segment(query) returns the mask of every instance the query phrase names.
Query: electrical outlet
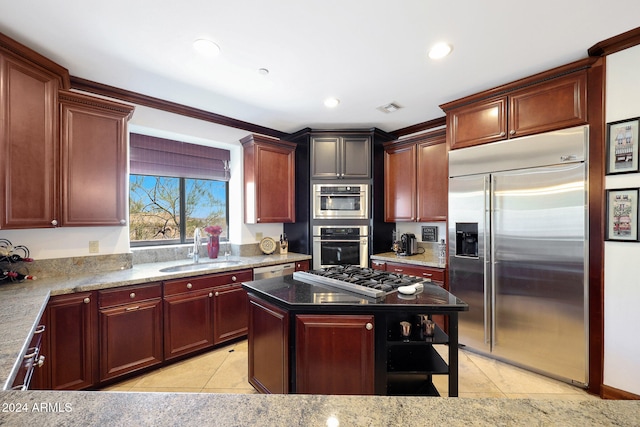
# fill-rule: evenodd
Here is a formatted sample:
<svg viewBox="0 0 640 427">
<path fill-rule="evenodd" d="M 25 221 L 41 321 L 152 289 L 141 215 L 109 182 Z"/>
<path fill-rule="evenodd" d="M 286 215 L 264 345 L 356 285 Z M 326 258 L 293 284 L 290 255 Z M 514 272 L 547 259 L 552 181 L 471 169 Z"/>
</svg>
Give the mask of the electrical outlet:
<svg viewBox="0 0 640 427">
<path fill-rule="evenodd" d="M 263 233 L 261 232 L 256 232 L 256 240 L 262 240 L 263 238 Z"/>
<path fill-rule="evenodd" d="M 99 241 L 89 241 L 89 253 L 99 253 Z"/>
</svg>

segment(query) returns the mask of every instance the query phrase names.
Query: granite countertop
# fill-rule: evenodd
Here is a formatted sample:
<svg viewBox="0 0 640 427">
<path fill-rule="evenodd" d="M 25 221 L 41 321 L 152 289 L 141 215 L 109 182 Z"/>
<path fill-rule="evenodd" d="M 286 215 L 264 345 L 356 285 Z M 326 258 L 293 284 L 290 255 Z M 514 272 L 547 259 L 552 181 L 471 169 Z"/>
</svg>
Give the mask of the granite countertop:
<svg viewBox="0 0 640 427">
<path fill-rule="evenodd" d="M 352 426 L 402 426 L 406 427 L 435 425 L 460 426 L 614 426 L 637 426 L 640 415 L 640 401 L 589 400 L 585 401 L 561 400 L 437 398 L 421 397 L 292 395 L 159 393 L 33 391 L 0 393 L 2 412 L 0 424 L 15 426 L 31 425 L 48 426 L 179 426 L 294 426 L 323 427 L 329 425 Z"/>
<path fill-rule="evenodd" d="M 372 255 L 369 259 L 374 260 L 407 264 L 411 264 L 429 267 L 440 268 L 444 268 L 446 267 L 438 263 L 437 258 L 433 253 L 426 251 L 428 252 L 407 256 L 399 256 L 394 252 L 388 252 Z"/>
<path fill-rule="evenodd" d="M 174 261 L 139 264 L 118 271 L 102 272 L 94 274 L 75 275 L 70 273 L 66 275 L 30 281 L 0 285 L 0 382 L 3 391 L 8 389 L 18 368 L 19 362 L 26 353 L 29 338 L 37 326 L 50 296 L 118 287 L 122 286 L 146 283 L 191 276 L 265 266 L 311 259 L 309 255 L 291 253 L 284 255 L 277 254 L 246 257 L 229 257 L 228 260 L 240 262 L 232 265 L 209 263 L 207 259 L 201 259 L 200 264 L 211 267 L 194 271 L 163 273 L 159 269 L 193 263 L 193 261 L 185 259 Z M 224 261 L 223 257 L 217 261 Z"/>
</svg>

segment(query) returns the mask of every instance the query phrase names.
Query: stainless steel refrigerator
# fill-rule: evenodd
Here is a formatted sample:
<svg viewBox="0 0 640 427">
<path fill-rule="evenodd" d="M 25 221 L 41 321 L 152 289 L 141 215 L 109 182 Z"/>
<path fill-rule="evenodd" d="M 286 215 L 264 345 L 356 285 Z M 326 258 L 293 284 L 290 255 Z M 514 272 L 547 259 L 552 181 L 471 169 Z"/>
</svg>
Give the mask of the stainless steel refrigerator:
<svg viewBox="0 0 640 427">
<path fill-rule="evenodd" d="M 588 385 L 587 274 L 588 269 L 587 218 L 587 166 L 588 126 L 574 128 L 451 151 L 449 155 L 449 268 L 451 292 L 469 304 L 469 311 L 459 317 L 459 342 L 478 352 L 581 386 Z"/>
</svg>

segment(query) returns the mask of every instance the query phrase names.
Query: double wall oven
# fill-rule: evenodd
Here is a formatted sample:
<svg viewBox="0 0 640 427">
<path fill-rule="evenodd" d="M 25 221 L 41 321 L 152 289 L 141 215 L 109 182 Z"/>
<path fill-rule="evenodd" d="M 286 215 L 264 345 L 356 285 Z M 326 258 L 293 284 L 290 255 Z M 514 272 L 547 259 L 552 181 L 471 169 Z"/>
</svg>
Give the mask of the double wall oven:
<svg viewBox="0 0 640 427">
<path fill-rule="evenodd" d="M 368 266 L 369 249 L 368 251 L 369 238 L 368 231 L 369 227 L 365 225 L 344 226 L 324 225 L 317 225 L 313 227 L 313 269 L 317 269 L 339 265 L 354 265 L 364 267 Z"/>
<path fill-rule="evenodd" d="M 364 267 L 368 267 L 369 247 L 369 220 L 370 216 L 369 201 L 369 184 L 317 183 L 312 186 L 313 196 L 312 200 L 313 224 L 312 228 L 313 252 L 313 269 L 317 269 L 340 265 L 354 265 Z"/>
</svg>

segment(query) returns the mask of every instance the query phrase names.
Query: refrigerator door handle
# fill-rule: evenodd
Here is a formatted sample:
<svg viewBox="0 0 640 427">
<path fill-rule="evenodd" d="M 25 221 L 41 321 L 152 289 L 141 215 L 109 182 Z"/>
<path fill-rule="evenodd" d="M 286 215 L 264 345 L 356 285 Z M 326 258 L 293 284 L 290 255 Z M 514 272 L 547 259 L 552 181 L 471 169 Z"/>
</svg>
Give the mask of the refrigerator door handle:
<svg viewBox="0 0 640 427">
<path fill-rule="evenodd" d="M 490 195 L 491 177 L 488 175 L 484 177 L 483 188 L 484 195 L 483 198 L 483 245 L 482 249 L 485 262 L 483 271 L 484 275 L 484 340 L 485 344 L 491 344 L 491 338 L 492 326 L 490 320 L 492 309 L 491 299 L 492 291 L 492 283 L 491 270 L 492 257 L 490 254 L 490 238 L 489 233 L 491 229 L 490 225 L 491 207 Z"/>
<path fill-rule="evenodd" d="M 497 182 L 497 179 L 495 175 L 491 175 L 490 188 L 488 197 L 490 205 L 489 213 L 490 243 L 490 255 L 489 257 L 491 261 L 489 265 L 490 271 L 490 288 L 489 303 L 491 307 L 488 322 L 487 322 L 490 326 L 491 339 L 490 344 L 492 351 L 496 343 L 496 317 L 495 313 L 496 301 L 496 288 L 497 284 L 496 267 L 497 261 L 495 245 L 496 239 L 494 223 L 496 211 L 495 194 Z"/>
</svg>

